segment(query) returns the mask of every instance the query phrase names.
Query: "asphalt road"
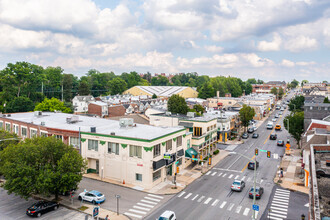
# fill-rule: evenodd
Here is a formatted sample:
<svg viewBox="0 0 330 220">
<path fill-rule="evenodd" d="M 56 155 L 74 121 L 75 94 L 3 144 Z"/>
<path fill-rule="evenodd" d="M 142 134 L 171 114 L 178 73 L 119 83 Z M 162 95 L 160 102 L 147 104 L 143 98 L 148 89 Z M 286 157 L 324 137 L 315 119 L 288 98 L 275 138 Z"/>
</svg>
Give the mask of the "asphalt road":
<svg viewBox="0 0 330 220">
<path fill-rule="evenodd" d="M 248 191 L 253 185 L 253 170 L 246 169 L 249 160 L 242 156 L 237 154 L 226 157 L 207 173 L 188 186 L 185 190 L 179 193 L 158 209 L 145 218 L 148 219 L 155 219 L 161 215 L 165 210 L 171 210 L 175 212 L 178 219 L 250 219 L 253 213 L 252 208 L 252 200 L 248 196 Z M 288 136 L 288 132 L 282 127 L 282 131 L 266 130 L 267 119 L 258 129 L 259 138 L 255 139 L 249 138 L 245 140 L 244 144 L 239 145 L 232 151 L 242 154 L 247 157 L 253 159 L 255 155 L 255 148 L 259 148 L 259 156 L 255 156 L 259 164 L 256 175 L 257 185 L 264 188 L 264 193 L 261 198 L 256 203 L 259 207 L 259 212 L 255 214 L 260 220 L 262 215 L 265 211 L 274 187 L 273 179 L 275 175 L 280 161 L 280 157 L 284 154 L 284 148 L 276 146 L 276 140 L 269 140 L 270 133 L 276 133 L 279 139 L 286 140 Z M 231 192 L 230 187 L 234 179 L 243 180 L 247 183 L 242 192 Z M 274 124 L 279 124 L 283 127 L 283 117 L 281 117 Z M 264 150 L 271 151 L 271 158 L 267 158 L 266 152 L 261 152 L 260 150 Z M 269 118 L 273 118 L 275 114 L 279 112 L 277 109 Z M 283 113 L 284 116 L 287 110 Z"/>
<path fill-rule="evenodd" d="M 27 208 L 37 201 L 31 198 L 28 201 L 12 194 L 8 195 L 6 191 L 2 188 L 0 188 L 0 219 L 7 220 L 34 219 L 26 215 Z M 72 220 L 78 220 L 85 219 L 85 214 L 77 211 L 67 209 L 67 208 L 60 206 L 58 210 L 49 212 L 43 215 L 39 219 L 51 219 Z"/>
</svg>

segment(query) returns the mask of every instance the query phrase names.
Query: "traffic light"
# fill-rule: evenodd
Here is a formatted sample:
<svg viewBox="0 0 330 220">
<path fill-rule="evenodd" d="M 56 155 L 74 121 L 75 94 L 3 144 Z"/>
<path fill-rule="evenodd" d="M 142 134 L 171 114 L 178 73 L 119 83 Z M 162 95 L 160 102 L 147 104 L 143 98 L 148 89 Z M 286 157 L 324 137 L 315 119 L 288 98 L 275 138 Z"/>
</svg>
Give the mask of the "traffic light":
<svg viewBox="0 0 330 220">
<path fill-rule="evenodd" d="M 267 151 L 267 158 L 270 158 L 271 156 L 271 152 L 269 151 Z"/>
<path fill-rule="evenodd" d="M 256 147 L 255 151 L 255 155 L 258 156 L 258 149 Z"/>
<path fill-rule="evenodd" d="M 179 173 L 179 167 L 177 167 L 177 173 Z"/>
<path fill-rule="evenodd" d="M 209 157 L 208 165 L 209 164 L 210 166 L 212 162 L 211 161 L 211 157 Z"/>
<path fill-rule="evenodd" d="M 202 162 L 203 158 L 202 155 L 200 155 L 200 159 Z"/>
</svg>

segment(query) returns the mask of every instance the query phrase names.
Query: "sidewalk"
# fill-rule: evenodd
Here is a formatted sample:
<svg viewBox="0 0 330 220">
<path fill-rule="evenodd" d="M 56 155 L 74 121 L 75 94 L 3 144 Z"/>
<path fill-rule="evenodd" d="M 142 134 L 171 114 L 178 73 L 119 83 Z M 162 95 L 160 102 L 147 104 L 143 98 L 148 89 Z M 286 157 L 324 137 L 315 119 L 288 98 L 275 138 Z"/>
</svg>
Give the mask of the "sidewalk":
<svg viewBox="0 0 330 220">
<path fill-rule="evenodd" d="M 281 167 L 282 169 L 283 167 L 283 177 L 279 179 L 278 172 L 274 180 L 274 182 L 279 184 L 282 187 L 291 190 L 295 191 L 299 191 L 308 194 L 309 192 L 309 188 L 304 186 L 304 177 L 302 173 L 301 175 L 301 160 L 302 158 L 300 154 L 301 149 L 291 149 L 291 155 L 284 155 L 280 164 L 279 171 Z"/>
</svg>

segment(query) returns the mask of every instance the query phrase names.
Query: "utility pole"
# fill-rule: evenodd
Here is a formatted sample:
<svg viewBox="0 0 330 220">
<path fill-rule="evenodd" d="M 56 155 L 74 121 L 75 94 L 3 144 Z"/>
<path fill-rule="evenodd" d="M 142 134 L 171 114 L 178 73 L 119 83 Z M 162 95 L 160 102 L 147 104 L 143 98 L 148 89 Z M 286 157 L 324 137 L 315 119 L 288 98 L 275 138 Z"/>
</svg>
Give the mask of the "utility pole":
<svg viewBox="0 0 330 220">
<path fill-rule="evenodd" d="M 61 91 L 62 94 L 61 97 L 63 103 L 63 82 L 62 84 Z"/>
</svg>

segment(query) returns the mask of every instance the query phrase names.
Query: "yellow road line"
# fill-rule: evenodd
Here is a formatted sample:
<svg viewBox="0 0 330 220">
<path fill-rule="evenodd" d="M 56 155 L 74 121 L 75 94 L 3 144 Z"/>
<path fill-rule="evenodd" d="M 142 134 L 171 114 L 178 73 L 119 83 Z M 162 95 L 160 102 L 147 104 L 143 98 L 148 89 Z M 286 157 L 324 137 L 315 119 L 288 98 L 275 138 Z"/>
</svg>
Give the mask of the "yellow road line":
<svg viewBox="0 0 330 220">
<path fill-rule="evenodd" d="M 250 161 L 244 166 L 244 168 L 240 171 L 242 172 L 246 169 Z M 253 160 L 254 159 L 256 155 L 255 155 L 250 159 Z"/>
<path fill-rule="evenodd" d="M 268 140 L 269 140 L 270 136 L 273 132 L 275 128 L 275 125 L 272 130 L 271 131 L 271 132 L 267 137 L 264 143 L 265 145 Z"/>
</svg>

